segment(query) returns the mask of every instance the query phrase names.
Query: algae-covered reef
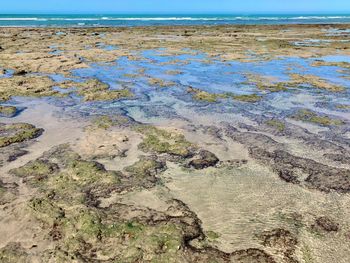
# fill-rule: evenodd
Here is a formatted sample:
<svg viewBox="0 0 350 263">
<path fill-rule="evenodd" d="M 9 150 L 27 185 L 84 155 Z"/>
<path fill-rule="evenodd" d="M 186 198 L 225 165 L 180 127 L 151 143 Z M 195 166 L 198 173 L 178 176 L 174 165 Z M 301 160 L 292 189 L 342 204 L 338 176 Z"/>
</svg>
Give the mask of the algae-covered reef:
<svg viewBox="0 0 350 263">
<path fill-rule="evenodd" d="M 57 84 L 62 88 L 76 88 L 77 95 L 82 96 L 85 101 L 103 101 L 116 100 L 116 99 L 132 97 L 133 95 L 129 88 L 125 88 L 118 90 L 111 90 L 109 86 L 102 82 L 97 79 L 90 79 L 83 82 L 76 82 L 68 81 Z"/>
<path fill-rule="evenodd" d="M 257 94 L 236 95 L 232 93 L 226 92 L 228 93 L 220 93 L 222 94 L 214 93 L 210 93 L 206 91 L 191 87 L 187 89 L 188 93 L 192 94 L 192 95 L 195 100 L 208 102 L 212 103 L 216 102 L 220 99 L 227 99 L 231 98 L 242 102 L 248 102 L 252 103 L 259 102 L 262 98 L 263 97 Z"/>
<path fill-rule="evenodd" d="M 50 78 L 43 76 L 15 76 L 8 78 L 0 78 L 0 101 L 5 101 L 9 100 L 13 96 L 35 96 L 37 97 L 58 95 L 58 92 L 51 89 L 54 83 Z"/>
<path fill-rule="evenodd" d="M 31 124 L 25 123 L 18 123 L 8 124 L 0 123 L 0 168 L 5 165 L 16 160 L 18 158 L 28 153 L 26 147 L 33 143 L 34 139 L 39 137 L 44 131 L 42 128 L 38 128 Z"/>
<path fill-rule="evenodd" d="M 233 262 L 237 260 L 255 262 L 275 262 L 271 256 L 259 249 L 252 249 L 236 251 L 232 253 L 225 253 L 211 247 L 196 248 L 191 245 L 192 240 L 205 240 L 205 235 L 201 227 L 201 222 L 195 214 L 181 201 L 174 199 L 166 201 L 169 207 L 166 211 L 161 212 L 144 207 L 139 207 L 118 203 L 113 203 L 105 207 L 101 205 L 102 199 L 140 187 L 145 188 L 154 187 L 157 182 L 157 175 L 166 169 L 165 164 L 156 159 L 142 158 L 134 164 L 126 168 L 124 172 L 110 171 L 106 170 L 102 164 L 82 159 L 79 155 L 71 150 L 68 145 L 61 145 L 45 153 L 38 159 L 11 171 L 12 174 L 21 177 L 26 184 L 38 189 L 39 193 L 36 197 L 28 201 L 28 207 L 32 216 L 38 220 L 45 237 L 55 244 L 55 248 L 44 251 L 40 254 L 41 258 L 49 261 L 102 262 L 134 262 L 138 261 L 149 262 Z M 22 250 L 18 245 L 9 245 L 2 250 L 0 256 L 4 258 L 9 257 L 20 260 L 23 255 Z"/>
<path fill-rule="evenodd" d="M 328 126 L 341 125 L 345 124 L 342 120 L 338 119 L 332 119 L 331 117 L 327 116 L 318 115 L 318 114 L 309 110 L 305 109 L 300 109 L 296 114 L 291 117 L 294 118 L 294 119 L 312 123 L 324 126 Z"/>
<path fill-rule="evenodd" d="M 17 111 L 17 108 L 13 106 L 10 106 L 0 105 L 0 116 L 3 117 L 8 117 L 10 118 L 16 115 Z"/>
<path fill-rule="evenodd" d="M 203 169 L 209 167 L 216 166 L 219 162 L 219 160 L 214 153 L 201 149 L 197 146 L 191 143 L 185 139 L 184 135 L 169 131 L 164 130 L 151 126 L 139 126 L 135 129 L 144 135 L 143 141 L 137 146 L 143 151 L 158 154 L 165 154 L 168 160 L 174 160 L 181 163 L 186 167 L 198 169 Z"/>
<path fill-rule="evenodd" d="M 8 146 L 12 144 L 26 141 L 37 137 L 41 135 L 43 131 L 43 129 L 37 128 L 34 126 L 30 124 L 24 123 L 16 123 L 14 124 L 0 124 L 0 148 L 3 147 Z"/>
</svg>

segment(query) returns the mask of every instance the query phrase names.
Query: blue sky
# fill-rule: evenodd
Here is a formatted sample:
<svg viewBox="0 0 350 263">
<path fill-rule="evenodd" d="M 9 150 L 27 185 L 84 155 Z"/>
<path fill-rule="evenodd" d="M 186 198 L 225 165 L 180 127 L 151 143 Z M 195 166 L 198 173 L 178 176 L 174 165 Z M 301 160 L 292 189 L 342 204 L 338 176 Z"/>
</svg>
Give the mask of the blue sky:
<svg viewBox="0 0 350 263">
<path fill-rule="evenodd" d="M 96 13 L 113 13 L 117 14 L 122 13 L 128 14 L 135 13 L 145 13 L 156 14 L 160 13 L 169 14 L 192 13 L 200 13 L 204 14 L 213 13 L 286 13 L 350 13 L 350 0 L 242 0 L 147 0 L 9 0 L 1 0 L 0 9 L 0 13 Z"/>
</svg>

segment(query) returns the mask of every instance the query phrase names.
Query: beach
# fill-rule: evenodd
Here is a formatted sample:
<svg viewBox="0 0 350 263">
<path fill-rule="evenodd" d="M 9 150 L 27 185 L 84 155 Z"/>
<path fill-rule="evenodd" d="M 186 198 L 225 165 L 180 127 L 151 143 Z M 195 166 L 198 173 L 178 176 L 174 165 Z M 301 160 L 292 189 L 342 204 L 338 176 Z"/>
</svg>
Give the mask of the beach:
<svg viewBox="0 0 350 263">
<path fill-rule="evenodd" d="M 293 24 L 290 17 L 285 24 L 251 25 L 247 24 L 173 25 L 92 26 L 80 25 L 68 26 L 0 27 L 0 262 L 228 262 L 251 263 L 350 263 L 350 23 L 324 23 L 304 24 Z"/>
</svg>

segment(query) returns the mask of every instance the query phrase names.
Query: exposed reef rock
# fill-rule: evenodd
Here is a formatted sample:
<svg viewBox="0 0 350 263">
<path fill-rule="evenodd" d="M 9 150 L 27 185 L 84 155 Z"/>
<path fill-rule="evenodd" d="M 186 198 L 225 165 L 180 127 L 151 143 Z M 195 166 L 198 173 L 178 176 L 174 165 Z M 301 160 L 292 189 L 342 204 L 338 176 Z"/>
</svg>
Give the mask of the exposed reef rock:
<svg viewBox="0 0 350 263">
<path fill-rule="evenodd" d="M 4 263 L 15 263 L 13 262 L 20 263 L 25 263 L 29 261 L 27 261 L 28 255 L 23 247 L 18 243 L 9 243 L 4 247 L 0 249 L 0 261 Z"/>
<path fill-rule="evenodd" d="M 0 205 L 3 205 L 8 203 L 14 200 L 16 196 L 17 191 L 17 187 L 18 185 L 14 183 L 5 183 L 0 180 Z"/>
<path fill-rule="evenodd" d="M 279 174 L 281 178 L 289 182 L 296 183 L 304 183 L 308 186 L 324 191 L 334 190 L 340 192 L 345 193 L 350 191 L 350 171 L 346 169 L 342 169 L 329 166 L 319 163 L 311 159 L 303 158 L 295 156 L 283 150 L 278 150 L 271 152 L 266 151 L 260 148 L 250 148 L 249 152 L 252 157 L 272 166 Z M 305 180 L 298 177 L 298 170 L 300 170 L 307 175 Z"/>
<path fill-rule="evenodd" d="M 30 124 L 25 123 L 5 124 L 0 123 L 0 148 L 3 147 L 8 146 L 12 144 L 22 142 L 39 137 L 43 132 L 43 129 L 36 128 L 36 127 Z"/>
<path fill-rule="evenodd" d="M 191 245 L 192 240 L 204 241 L 205 235 L 201 226 L 201 222 L 186 204 L 176 199 L 167 200 L 168 207 L 166 211 L 160 212 L 149 208 L 123 204 L 118 202 L 105 206 L 100 206 L 100 200 L 111 196 L 111 194 L 131 191 L 137 187 L 144 188 L 154 187 L 157 180 L 155 176 L 166 169 L 165 164 L 154 157 L 142 157 L 134 164 L 125 168 L 123 172 L 106 170 L 102 164 L 92 161 L 84 160 L 67 145 L 61 145 L 45 153 L 38 159 L 11 171 L 12 174 L 22 177 L 24 182 L 32 187 L 38 188 L 39 194 L 27 203 L 33 217 L 41 223 L 41 230 L 47 240 L 54 243 L 54 248 L 40 252 L 40 258 L 49 261 L 102 262 L 229 262 L 274 263 L 274 259 L 262 250 L 253 248 L 227 253 L 211 247 L 197 248 Z M 2 249 L 2 257 L 13 257 L 19 260 L 22 256 L 20 247 L 9 245 Z M 202 151 L 202 155 L 208 155 Z"/>
<path fill-rule="evenodd" d="M 205 150 L 201 150 L 198 155 L 198 158 L 193 158 L 188 164 L 189 167 L 192 167 L 196 169 L 203 169 L 209 167 L 215 166 L 219 161 L 219 160 L 216 156 L 216 155 L 211 152 Z"/>
<path fill-rule="evenodd" d="M 326 216 L 321 216 L 323 217 L 320 217 L 315 220 L 315 224 L 312 226 L 315 230 L 327 232 L 338 232 L 339 228 L 340 228 L 338 223 L 334 221 L 335 220 Z"/>
<path fill-rule="evenodd" d="M 59 92 L 52 90 L 54 83 L 49 77 L 43 76 L 34 75 L 30 76 L 25 76 L 19 75 L 21 76 L 16 76 L 9 78 L 0 78 L 0 101 L 5 101 L 9 100 L 13 96 L 32 96 L 36 97 L 51 96 L 60 96 Z"/>
<path fill-rule="evenodd" d="M 231 262 L 244 263 L 276 263 L 272 256 L 268 255 L 267 253 L 260 249 L 251 248 L 251 249 L 237 251 L 233 253 L 232 254 L 231 258 Z"/>
<path fill-rule="evenodd" d="M 264 134 L 248 132 L 239 132 L 236 128 L 226 124 L 225 128 L 225 132 L 228 137 L 247 146 L 251 157 L 260 161 L 267 165 L 271 166 L 279 175 L 282 180 L 296 184 L 301 184 L 323 191 L 328 191 L 332 190 L 343 193 L 346 193 L 350 191 L 350 170 L 335 167 L 320 163 L 312 159 L 295 156 L 285 150 L 285 145 L 277 142 L 270 137 Z M 318 146 L 328 142 L 319 139 L 314 141 Z M 343 148 L 339 147 L 338 150 L 347 156 L 347 151 Z M 329 144 L 333 147 L 337 147 L 335 145 Z"/>
<path fill-rule="evenodd" d="M 294 254 L 298 244 L 298 240 L 296 236 L 291 233 L 290 231 L 280 228 L 276 229 L 274 229 L 270 231 L 264 231 L 260 236 L 262 243 L 265 247 L 269 247 L 276 251 L 275 253 L 278 254 L 283 255 L 285 262 L 292 263 L 297 263 L 298 261 L 294 258 Z"/>
<path fill-rule="evenodd" d="M 17 111 L 17 108 L 13 106 L 10 106 L 0 105 L 0 117 L 6 117 L 10 118 L 16 115 Z"/>
<path fill-rule="evenodd" d="M 156 154 L 164 154 L 168 160 L 176 161 L 184 164 L 184 166 L 193 168 L 198 169 L 203 169 L 209 167 L 215 166 L 220 160 L 212 153 L 206 150 L 204 150 L 186 140 L 186 139 L 181 133 L 171 132 L 154 127 L 150 126 L 139 126 L 135 129 L 145 136 L 141 144 L 139 144 L 139 149 L 145 152 L 148 152 Z"/>
</svg>

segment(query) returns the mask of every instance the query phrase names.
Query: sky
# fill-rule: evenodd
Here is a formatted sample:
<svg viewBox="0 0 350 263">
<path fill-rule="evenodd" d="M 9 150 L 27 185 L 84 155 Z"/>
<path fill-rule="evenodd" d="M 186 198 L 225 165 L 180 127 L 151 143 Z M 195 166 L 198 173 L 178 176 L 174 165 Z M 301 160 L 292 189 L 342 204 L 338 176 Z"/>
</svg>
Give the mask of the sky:
<svg viewBox="0 0 350 263">
<path fill-rule="evenodd" d="M 350 0 L 242 0 L 145 0 L 9 0 L 0 0 L 0 14 L 9 13 L 13 14 L 18 13 L 26 14 L 33 13 L 41 13 L 52 14 L 56 13 L 75 14 L 82 13 L 105 14 L 111 13 L 118 14 L 187 14 L 206 14 L 215 13 L 236 14 L 281 13 L 285 14 L 292 13 L 323 13 L 327 14 L 336 13 L 350 13 Z"/>
</svg>

